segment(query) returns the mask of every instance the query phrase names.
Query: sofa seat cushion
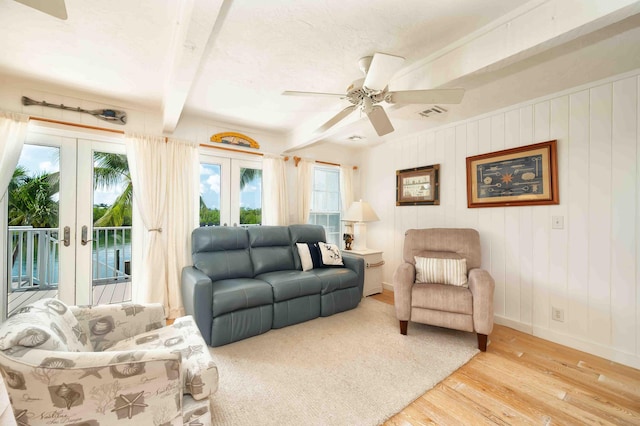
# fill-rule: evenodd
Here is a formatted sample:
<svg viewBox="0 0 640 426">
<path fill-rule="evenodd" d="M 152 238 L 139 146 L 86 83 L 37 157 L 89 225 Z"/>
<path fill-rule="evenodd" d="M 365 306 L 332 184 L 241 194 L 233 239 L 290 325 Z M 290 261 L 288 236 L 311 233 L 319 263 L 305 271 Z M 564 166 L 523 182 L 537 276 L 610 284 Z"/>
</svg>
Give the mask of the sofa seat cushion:
<svg viewBox="0 0 640 426">
<path fill-rule="evenodd" d="M 110 347 L 107 351 L 147 350 L 152 349 L 168 349 L 173 353 L 180 354 L 182 359 L 183 394 L 189 394 L 196 400 L 204 400 L 217 391 L 218 385 L 218 370 L 198 329 L 191 315 L 175 319 L 172 325 L 138 335 L 121 341 Z"/>
<path fill-rule="evenodd" d="M 265 281 L 271 285 L 273 289 L 273 296 L 274 302 L 278 302 L 315 294 L 320 294 L 321 286 L 321 282 L 313 273 L 296 270 L 286 270 L 282 271 L 277 271 L 261 274 L 255 277 Z"/>
<path fill-rule="evenodd" d="M 309 271 L 318 277 L 321 283 L 321 294 L 323 295 L 334 292 L 334 291 L 358 286 L 358 278 L 356 273 L 350 269 L 346 268 L 331 268 L 327 269 L 316 269 Z"/>
<path fill-rule="evenodd" d="M 274 303 L 273 302 L 273 295 L 271 287 L 267 282 L 258 279 L 246 278 L 237 278 L 235 279 L 227 279 L 214 282 L 212 286 L 213 304 L 212 310 L 214 318 L 230 312 Z"/>
<path fill-rule="evenodd" d="M 440 284 L 415 283 L 412 289 L 412 307 L 417 308 L 428 309 L 463 314 L 472 315 L 473 310 L 472 301 L 473 303 L 472 293 L 468 288 L 456 286 Z"/>
</svg>

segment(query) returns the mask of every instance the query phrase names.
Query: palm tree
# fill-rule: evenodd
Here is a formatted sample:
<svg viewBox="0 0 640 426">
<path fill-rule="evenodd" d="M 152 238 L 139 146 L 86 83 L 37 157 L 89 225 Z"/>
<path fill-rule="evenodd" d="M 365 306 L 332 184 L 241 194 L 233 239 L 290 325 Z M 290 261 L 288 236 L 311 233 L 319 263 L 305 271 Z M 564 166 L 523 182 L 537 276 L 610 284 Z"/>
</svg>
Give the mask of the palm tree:
<svg viewBox="0 0 640 426">
<path fill-rule="evenodd" d="M 95 221 L 94 226 L 120 226 L 124 225 L 126 220 L 131 218 L 132 203 L 133 195 L 133 189 L 126 155 L 101 152 L 94 152 L 94 189 L 106 189 L 118 184 L 124 182 L 124 189 L 118 196 L 102 217 Z"/>
<path fill-rule="evenodd" d="M 59 173 L 42 173 L 31 176 L 27 176 L 27 170 L 19 165 L 15 170 L 9 185 L 9 226 L 24 226 L 28 225 L 38 228 L 50 228 L 58 226 L 58 202 L 54 196 L 59 192 Z"/>
<path fill-rule="evenodd" d="M 261 170 L 259 169 L 245 168 L 241 168 L 240 179 L 240 191 L 249 183 L 256 178 L 261 177 Z"/>
</svg>

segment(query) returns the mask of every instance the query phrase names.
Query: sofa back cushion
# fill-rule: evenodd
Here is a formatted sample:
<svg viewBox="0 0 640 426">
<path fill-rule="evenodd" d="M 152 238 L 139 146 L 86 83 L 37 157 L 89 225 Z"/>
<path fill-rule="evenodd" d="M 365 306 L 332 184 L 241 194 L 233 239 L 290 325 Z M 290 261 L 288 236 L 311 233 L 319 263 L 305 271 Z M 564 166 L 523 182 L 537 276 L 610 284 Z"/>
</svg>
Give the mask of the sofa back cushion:
<svg viewBox="0 0 640 426">
<path fill-rule="evenodd" d="M 253 262 L 254 272 L 257 275 L 269 272 L 295 269 L 295 265 L 293 257 L 293 252 L 288 227 L 284 226 L 260 226 L 258 227 L 252 227 L 248 229 L 251 252 L 251 258 Z"/>
<path fill-rule="evenodd" d="M 290 225 L 289 229 L 292 247 L 295 248 L 297 243 L 309 243 L 326 242 L 326 236 L 324 228 L 320 225 L 300 224 L 295 225 Z M 297 249 L 293 251 L 294 265 L 294 269 L 302 269 L 299 253 Z"/>
<path fill-rule="evenodd" d="M 232 278 L 252 278 L 254 274 L 250 253 L 248 232 L 245 228 L 237 227 L 199 227 L 192 232 L 192 258 L 194 266 L 215 281 Z"/>
<path fill-rule="evenodd" d="M 415 265 L 415 256 L 434 258 L 466 258 L 467 270 L 481 267 L 481 254 L 479 234 L 476 230 L 472 229 L 444 228 L 431 228 L 429 229 L 410 229 L 406 231 L 405 236 L 403 255 L 404 261 Z"/>
<path fill-rule="evenodd" d="M 69 308 L 59 299 L 45 298 L 23 307 L 19 309 L 17 313 L 13 315 L 0 325 L 0 350 L 6 350 L 18 346 L 65 352 L 72 351 L 76 352 L 93 350 L 86 334 Z"/>
</svg>

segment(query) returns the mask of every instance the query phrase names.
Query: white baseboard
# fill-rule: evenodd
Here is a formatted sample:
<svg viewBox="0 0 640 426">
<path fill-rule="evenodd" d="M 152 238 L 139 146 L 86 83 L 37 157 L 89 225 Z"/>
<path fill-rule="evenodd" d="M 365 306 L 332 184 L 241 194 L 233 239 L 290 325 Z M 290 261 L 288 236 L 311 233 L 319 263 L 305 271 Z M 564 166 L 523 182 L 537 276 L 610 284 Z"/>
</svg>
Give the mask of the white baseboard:
<svg viewBox="0 0 640 426">
<path fill-rule="evenodd" d="M 395 290 L 394 289 L 393 285 L 385 282 L 382 283 L 383 289 L 385 289 L 391 291 Z"/>
<path fill-rule="evenodd" d="M 522 332 L 528 334 L 533 335 L 533 328 L 531 324 L 527 324 L 516 321 L 496 315 L 494 315 L 494 323 L 505 326 Z"/>
</svg>

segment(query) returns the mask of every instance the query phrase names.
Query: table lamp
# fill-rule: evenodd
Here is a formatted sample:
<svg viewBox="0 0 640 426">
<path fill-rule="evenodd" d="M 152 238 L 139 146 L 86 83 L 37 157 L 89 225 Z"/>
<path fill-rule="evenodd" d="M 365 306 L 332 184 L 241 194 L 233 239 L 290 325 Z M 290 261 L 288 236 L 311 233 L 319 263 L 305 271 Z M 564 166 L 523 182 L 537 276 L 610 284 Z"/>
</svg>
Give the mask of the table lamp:
<svg viewBox="0 0 640 426">
<path fill-rule="evenodd" d="M 354 233 L 353 250 L 366 250 L 366 239 L 367 237 L 366 222 L 378 221 L 379 218 L 368 203 L 361 200 L 352 203 L 342 220 L 352 222 L 354 222 Z"/>
</svg>

